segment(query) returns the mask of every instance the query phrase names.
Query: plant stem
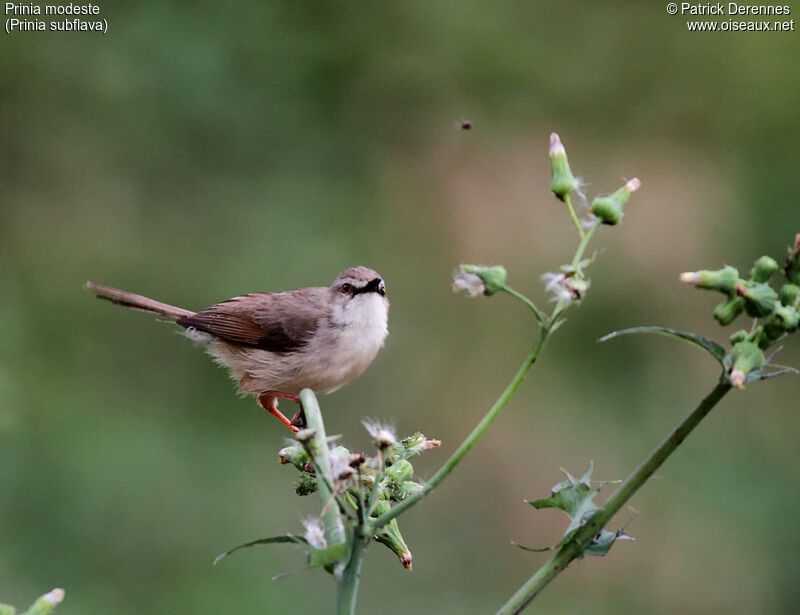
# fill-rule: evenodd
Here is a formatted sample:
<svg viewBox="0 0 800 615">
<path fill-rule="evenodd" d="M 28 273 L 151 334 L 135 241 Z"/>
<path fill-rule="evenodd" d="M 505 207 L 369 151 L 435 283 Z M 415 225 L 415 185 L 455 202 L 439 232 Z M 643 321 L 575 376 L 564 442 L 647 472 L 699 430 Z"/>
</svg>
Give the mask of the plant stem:
<svg viewBox="0 0 800 615">
<path fill-rule="evenodd" d="M 497 615 L 508 615 L 521 613 L 534 598 L 561 572 L 577 557 L 581 555 L 590 542 L 635 493 L 666 460 L 731 388 L 729 383 L 721 379 L 717 385 L 675 429 L 616 490 L 605 503 L 575 534 L 573 538 L 552 557 L 517 591 L 499 611 Z"/>
<path fill-rule="evenodd" d="M 432 491 L 447 477 L 474 445 L 504 408 L 519 386 L 538 357 L 545 343 L 553 331 L 558 317 L 567 305 L 560 299 L 548 319 L 531 300 L 506 285 L 501 289 L 521 301 L 531 309 L 540 325 L 540 331 L 532 349 L 506 388 L 488 412 L 452 455 L 425 485 L 423 489 L 394 505 L 390 510 L 374 519 L 368 528 L 372 533 L 415 504 Z M 577 224 L 581 234 L 581 240 L 572 259 L 571 266 L 576 268 L 598 226 L 593 227 L 585 234 Z M 572 206 L 568 203 L 574 219 L 577 223 Z"/>
<path fill-rule="evenodd" d="M 332 487 L 334 483 L 331 472 L 329 450 L 324 424 L 318 402 L 312 390 L 306 388 L 301 391 L 299 395 L 308 428 L 315 433 L 311 442 L 312 457 L 317 475 L 317 482 L 319 493 L 322 499 L 324 508 L 323 519 L 325 527 L 325 534 L 328 544 L 332 545 L 344 543 L 346 539 L 344 527 L 339 506 L 335 502 Z"/>
<path fill-rule="evenodd" d="M 546 317 L 538 307 L 527 297 L 518 292 L 509 286 L 503 284 L 501 290 L 513 296 L 522 302 L 530 308 L 538 322 L 542 326 L 546 326 Z"/>
<path fill-rule="evenodd" d="M 336 615 L 355 615 L 355 610 L 364 552 L 370 540 L 370 536 L 365 536 L 362 531 L 363 525 L 355 528 L 352 542 L 350 556 L 338 586 L 337 607 Z"/>
<path fill-rule="evenodd" d="M 487 429 L 504 408 L 522 382 L 539 355 L 550 333 L 550 329 L 542 328 L 532 349 L 506 388 L 488 412 L 452 455 L 425 485 L 421 490 L 394 505 L 390 510 L 373 520 L 371 526 L 372 530 L 383 526 L 397 516 L 418 502 L 426 495 L 435 489 L 452 471 Z"/>
<path fill-rule="evenodd" d="M 571 218 L 582 240 L 585 238 L 585 233 L 578 219 L 572 204 L 569 194 L 564 196 L 564 201 L 568 209 Z"/>
</svg>

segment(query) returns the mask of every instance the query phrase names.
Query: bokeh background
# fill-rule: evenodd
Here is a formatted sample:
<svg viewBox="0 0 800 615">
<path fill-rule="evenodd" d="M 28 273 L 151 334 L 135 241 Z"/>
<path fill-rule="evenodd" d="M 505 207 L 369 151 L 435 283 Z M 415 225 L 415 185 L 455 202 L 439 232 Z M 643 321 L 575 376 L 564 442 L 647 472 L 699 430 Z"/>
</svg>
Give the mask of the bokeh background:
<svg viewBox="0 0 800 615">
<path fill-rule="evenodd" d="M 725 340 L 728 334 L 710 318 L 718 297 L 679 285 L 678 272 L 729 263 L 746 270 L 760 254 L 782 255 L 800 225 L 800 50 L 798 33 L 692 33 L 660 3 L 480 2 L 144 2 L 101 4 L 109 34 L 4 34 L 0 56 L 0 183 L 0 600 L 23 606 L 56 585 L 68 590 L 59 614 L 332 613 L 333 580 L 321 570 L 273 581 L 272 575 L 303 567 L 302 553 L 287 546 L 251 550 L 212 568 L 213 556 L 242 541 L 301 529 L 300 518 L 317 512 L 318 500 L 293 495 L 294 471 L 275 462 L 286 432 L 250 400 L 237 398 L 225 373 L 168 326 L 147 315 L 96 302 L 82 287 L 87 278 L 195 309 L 243 292 L 328 284 L 347 265 L 368 264 L 386 277 L 392 304 L 389 342 L 363 378 L 321 400 L 329 428 L 354 449 L 369 448 L 361 417 L 393 418 L 400 432 L 423 431 L 444 441 L 415 465 L 429 477 L 481 417 L 526 354 L 535 329 L 527 311 L 507 297 L 471 300 L 450 293 L 450 273 L 459 262 L 503 263 L 514 286 L 546 304 L 540 275 L 568 260 L 577 242 L 564 209 L 549 195 L 548 134 L 558 130 L 591 198 L 635 175 L 643 181 L 620 227 L 599 231 L 590 294 L 555 337 L 514 401 L 454 475 L 430 498 L 400 519 L 414 558 L 414 573 L 405 572 L 390 552 L 377 544 L 366 555 L 360 613 L 492 613 L 546 558 L 509 544 L 553 545 L 567 524 L 558 511 L 535 511 L 522 500 L 544 496 L 561 477 L 559 466 L 579 474 L 594 460 L 597 479 L 623 478 L 713 384 L 715 362 L 688 345 L 657 337 L 625 338 L 601 345 L 594 340 L 617 327 L 664 324 Z M 534 602 L 532 613 L 793 613 L 799 600 L 799 380 L 783 377 L 729 396 L 631 504 L 641 513 L 627 528 L 638 541 L 618 544 L 607 557 L 578 561 Z M 790 339 L 779 361 L 800 366 L 799 340 Z"/>
</svg>

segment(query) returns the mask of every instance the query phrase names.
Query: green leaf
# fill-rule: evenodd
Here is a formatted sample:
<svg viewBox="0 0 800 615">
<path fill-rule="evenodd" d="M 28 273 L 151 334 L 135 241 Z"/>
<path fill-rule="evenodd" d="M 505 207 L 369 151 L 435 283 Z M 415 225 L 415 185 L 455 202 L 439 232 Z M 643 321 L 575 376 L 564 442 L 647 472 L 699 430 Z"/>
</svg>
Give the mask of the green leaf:
<svg viewBox="0 0 800 615">
<path fill-rule="evenodd" d="M 291 534 L 259 539 L 239 545 L 217 556 L 214 561 L 214 565 L 223 559 L 235 552 L 242 549 L 264 544 L 288 543 L 297 544 L 303 547 L 306 551 L 308 556 L 307 561 L 306 570 L 330 565 L 343 559 L 346 553 L 346 543 L 342 543 L 330 546 L 324 549 L 318 549 L 311 546 L 305 538 Z"/>
<path fill-rule="evenodd" d="M 292 534 L 259 539 L 239 545 L 219 555 L 215 558 L 213 564 L 215 565 L 220 561 L 237 551 L 246 548 L 263 544 L 288 543 L 300 544 L 305 546 L 307 543 L 304 538 L 292 535 Z"/>
<path fill-rule="evenodd" d="M 542 552 L 551 551 L 557 548 L 554 546 L 542 547 L 536 548 L 532 547 L 528 547 L 515 542 L 511 540 L 511 544 L 523 550 L 531 552 Z"/>
<path fill-rule="evenodd" d="M 600 342 L 604 342 L 624 334 L 637 333 L 654 333 L 666 335 L 679 338 L 688 341 L 697 345 L 705 350 L 710 354 L 724 367 L 724 359 L 727 354 L 725 348 L 716 342 L 690 332 L 687 332 L 665 327 L 653 326 L 642 326 L 615 331 L 599 339 Z"/>
<path fill-rule="evenodd" d="M 0 615 L 16 615 L 16 610 L 13 606 L 6 604 L 0 604 Z"/>
<path fill-rule="evenodd" d="M 567 479 L 556 484 L 552 489 L 549 497 L 539 499 L 528 503 L 536 509 L 555 508 L 562 510 L 570 517 L 571 521 L 559 543 L 553 547 L 533 548 L 514 543 L 518 547 L 526 551 L 541 552 L 560 548 L 569 542 L 575 534 L 595 513 L 600 508 L 592 500 L 598 494 L 599 487 L 593 489 L 591 477 L 594 466 L 590 466 L 580 479 L 576 479 L 565 470 L 561 470 L 567 475 Z M 622 538 L 631 539 L 623 534 L 623 528 L 616 532 L 612 532 L 602 529 L 598 534 L 584 550 L 583 554 L 594 555 L 605 555 L 616 540 Z"/>
</svg>

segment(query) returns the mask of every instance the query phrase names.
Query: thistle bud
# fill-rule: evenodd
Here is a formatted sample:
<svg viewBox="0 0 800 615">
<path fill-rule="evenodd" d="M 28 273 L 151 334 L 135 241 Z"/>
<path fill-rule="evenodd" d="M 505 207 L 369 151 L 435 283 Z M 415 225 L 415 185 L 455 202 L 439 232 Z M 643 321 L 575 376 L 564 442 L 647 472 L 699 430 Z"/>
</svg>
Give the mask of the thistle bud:
<svg viewBox="0 0 800 615">
<path fill-rule="evenodd" d="M 411 481 L 404 481 L 400 486 L 396 494 L 396 498 L 398 501 L 406 498 L 414 494 L 423 490 L 423 486 L 417 482 Z"/>
<path fill-rule="evenodd" d="M 623 209 L 631 194 L 640 188 L 640 181 L 636 178 L 632 178 L 625 185 L 609 196 L 596 198 L 593 202 L 590 212 L 599 219 L 601 223 L 608 225 L 617 225 L 620 221 L 623 215 Z"/>
<path fill-rule="evenodd" d="M 317 492 L 318 487 L 316 477 L 311 473 L 302 471 L 294 485 L 295 491 L 298 496 L 303 496 L 312 494 Z"/>
<path fill-rule="evenodd" d="M 291 464 L 299 470 L 303 472 L 309 459 L 307 452 L 300 445 L 294 444 L 281 449 L 278 454 L 278 461 L 282 464 Z"/>
<path fill-rule="evenodd" d="M 714 309 L 713 316 L 719 323 L 720 325 L 725 326 L 731 323 L 738 315 L 744 311 L 745 306 L 745 302 L 744 298 L 738 296 L 734 296 L 727 299 L 721 303 Z"/>
<path fill-rule="evenodd" d="M 761 283 L 767 283 L 769 280 L 779 267 L 778 263 L 775 260 L 768 256 L 763 256 L 756 261 L 752 270 L 751 271 L 751 279 L 756 282 Z"/>
<path fill-rule="evenodd" d="M 412 464 L 408 461 L 404 459 L 398 459 L 389 467 L 385 471 L 385 475 L 391 480 L 399 484 L 406 480 L 410 479 L 413 475 L 414 470 Z"/>
<path fill-rule="evenodd" d="M 374 539 L 378 542 L 383 544 L 393 551 L 399 558 L 402 566 L 408 570 L 412 570 L 412 555 L 403 538 L 398 526 L 396 517 L 387 524 L 375 532 Z M 374 514 L 378 516 L 390 510 L 390 503 L 384 500 L 381 500 L 376 503 L 374 510 Z"/>
<path fill-rule="evenodd" d="M 745 285 L 740 284 L 736 286 L 736 293 L 745 299 L 745 309 L 748 315 L 755 317 L 762 317 L 767 316 L 773 312 L 778 299 L 777 293 L 768 284 L 762 283 L 749 283 Z"/>
<path fill-rule="evenodd" d="M 730 336 L 729 340 L 732 346 L 747 340 L 748 334 L 746 330 L 743 329 L 736 332 Z"/>
<path fill-rule="evenodd" d="M 65 594 L 64 590 L 60 588 L 56 588 L 40 597 L 36 601 L 28 610 L 24 615 L 46 615 L 53 612 L 56 606 L 63 601 Z"/>
<path fill-rule="evenodd" d="M 730 381 L 732 385 L 738 389 L 743 389 L 747 377 L 750 373 L 759 369 L 764 365 L 765 360 L 763 352 L 754 342 L 744 341 L 733 346 L 730 354 L 726 361 L 731 365 L 730 370 Z"/>
<path fill-rule="evenodd" d="M 469 291 L 471 296 L 482 293 L 487 296 L 491 296 L 504 288 L 507 276 L 507 270 L 501 265 L 491 266 L 467 265 L 461 265 L 454 278 L 454 290 L 458 290 L 465 289 Z M 476 286 L 474 280 L 468 290 L 460 281 L 464 279 L 464 276 L 478 276 L 482 287 Z"/>
<path fill-rule="evenodd" d="M 800 232 L 795 237 L 794 246 L 790 248 L 784 269 L 785 274 L 789 282 L 796 285 L 800 285 Z"/>
<path fill-rule="evenodd" d="M 685 272 L 680 275 L 681 282 L 705 289 L 717 290 L 727 294 L 733 293 L 737 284 L 744 282 L 739 278 L 738 271 L 733 267 L 727 266 L 719 270 L 703 270 L 692 272 Z"/>
<path fill-rule="evenodd" d="M 578 181 L 573 175 L 570 168 L 564 147 L 557 133 L 550 134 L 550 145 L 548 154 L 551 160 L 552 178 L 550 190 L 557 198 L 563 201 L 574 190 L 578 189 Z"/>
<path fill-rule="evenodd" d="M 784 284 L 780 291 L 779 298 L 782 305 L 797 308 L 800 297 L 800 286 L 793 284 Z"/>
</svg>

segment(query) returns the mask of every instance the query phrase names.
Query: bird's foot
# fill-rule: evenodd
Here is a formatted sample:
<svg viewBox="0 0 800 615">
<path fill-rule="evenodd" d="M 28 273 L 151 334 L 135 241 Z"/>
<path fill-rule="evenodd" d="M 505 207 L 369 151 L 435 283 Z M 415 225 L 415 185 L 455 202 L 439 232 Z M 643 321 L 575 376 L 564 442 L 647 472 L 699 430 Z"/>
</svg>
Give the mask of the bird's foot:
<svg viewBox="0 0 800 615">
<path fill-rule="evenodd" d="M 291 420 L 281 413 L 277 407 L 277 399 L 281 398 L 289 400 L 299 404 L 299 396 L 285 393 L 275 390 L 271 390 L 260 393 L 257 397 L 257 401 L 260 406 L 277 418 L 280 422 L 295 434 L 300 428 L 305 427 L 305 420 L 301 406 L 297 411 Z"/>
</svg>

